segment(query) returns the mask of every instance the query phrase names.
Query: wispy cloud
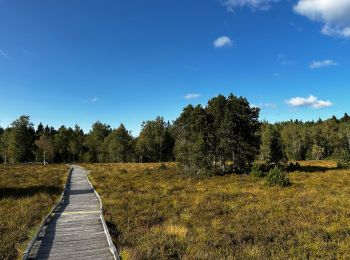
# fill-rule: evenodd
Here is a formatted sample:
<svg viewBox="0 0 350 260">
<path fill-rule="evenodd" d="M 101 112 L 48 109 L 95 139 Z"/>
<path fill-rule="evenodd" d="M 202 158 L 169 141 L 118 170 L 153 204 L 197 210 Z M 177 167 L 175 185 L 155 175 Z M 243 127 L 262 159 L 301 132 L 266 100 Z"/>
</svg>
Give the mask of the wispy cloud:
<svg viewBox="0 0 350 260">
<path fill-rule="evenodd" d="M 187 99 L 195 99 L 201 97 L 201 94 L 195 93 L 189 93 L 185 95 L 184 98 Z"/>
<path fill-rule="evenodd" d="M 315 109 L 318 109 L 332 106 L 334 104 L 328 100 L 319 100 L 316 96 L 310 95 L 310 96 L 306 98 L 302 97 L 295 97 L 290 99 L 286 101 L 287 104 L 294 107 L 311 107 Z"/>
<path fill-rule="evenodd" d="M 35 51 L 27 50 L 23 50 L 22 52 L 27 55 L 30 56 L 36 56 L 39 54 Z"/>
<path fill-rule="evenodd" d="M 222 37 L 218 37 L 213 43 L 215 48 L 231 47 L 233 44 L 232 40 L 227 36 L 220 36 Z"/>
<path fill-rule="evenodd" d="M 350 38 L 350 0 L 299 0 L 297 4 L 294 7 L 294 11 L 299 14 L 305 16 L 313 21 L 317 21 L 323 23 L 323 26 L 321 30 L 322 33 L 329 36 L 341 37 L 346 38 Z"/>
<path fill-rule="evenodd" d="M 94 103 L 98 102 L 99 98 L 98 100 L 98 97 L 93 97 L 93 98 L 85 100 L 83 100 L 83 103 L 87 104 L 90 103 Z"/>
<path fill-rule="evenodd" d="M 294 61 L 290 59 L 289 58 L 286 54 L 278 54 L 277 59 L 278 63 L 281 65 L 290 65 L 295 64 L 295 61 Z"/>
<path fill-rule="evenodd" d="M 310 65 L 309 67 L 312 69 L 316 69 L 326 67 L 333 66 L 337 66 L 338 64 L 332 60 L 328 59 L 327 60 L 317 61 L 313 61 Z"/>
<path fill-rule="evenodd" d="M 264 11 L 268 10 L 271 8 L 271 4 L 280 1 L 278 0 L 223 0 L 222 3 L 226 7 L 228 11 L 233 12 L 236 8 L 240 8 L 247 7 L 255 11 L 255 10 Z"/>
<path fill-rule="evenodd" d="M 252 104 L 252 107 L 257 107 L 263 109 L 273 109 L 277 108 L 277 105 L 272 103 L 261 103 L 259 104 Z"/>
<path fill-rule="evenodd" d="M 5 58 L 9 58 L 8 54 L 4 51 L 1 49 L 0 50 L 0 56 Z"/>
</svg>

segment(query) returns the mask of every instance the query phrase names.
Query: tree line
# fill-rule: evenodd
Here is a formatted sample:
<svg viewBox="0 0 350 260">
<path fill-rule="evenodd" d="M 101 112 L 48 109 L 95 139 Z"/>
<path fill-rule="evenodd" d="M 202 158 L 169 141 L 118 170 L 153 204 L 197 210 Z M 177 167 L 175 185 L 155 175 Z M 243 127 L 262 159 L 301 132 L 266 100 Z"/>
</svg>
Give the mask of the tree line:
<svg viewBox="0 0 350 260">
<path fill-rule="evenodd" d="M 176 120 L 172 122 L 167 122 L 161 117 L 148 121 L 143 122 L 139 136 L 135 137 L 122 124 L 114 130 L 107 124 L 99 122 L 94 123 L 90 131 L 86 133 L 76 124 L 74 128 L 63 126 L 57 129 L 50 126 L 45 126 L 41 123 L 35 128 L 29 116 L 22 116 L 14 121 L 6 129 L 0 128 L 0 155 L 2 163 L 47 162 L 63 163 L 80 162 L 158 162 L 177 161 L 184 171 L 197 174 L 209 174 L 227 172 L 245 172 L 251 168 L 254 160 L 258 160 L 275 164 L 282 161 L 293 160 L 304 160 L 308 159 L 319 160 L 327 158 L 338 158 L 350 152 L 350 117 L 346 114 L 339 119 L 334 116 L 330 119 L 304 122 L 298 120 L 274 123 L 263 122 L 259 121 L 260 109 L 250 105 L 246 98 L 232 95 L 226 96 L 220 95 L 209 100 L 206 106 L 187 105 Z"/>
<path fill-rule="evenodd" d="M 44 126 L 41 122 L 35 129 L 28 116 L 22 116 L 12 122 L 10 126 L 5 129 L 0 128 L 0 150 L 2 162 L 7 163 L 41 162 L 45 159 L 48 162 L 62 163 L 79 162 L 121 162 L 162 162 L 174 160 L 173 152 L 174 140 L 170 133 L 171 127 L 171 123 L 165 122 L 163 118 L 159 117 L 152 121 L 147 121 L 142 124 L 142 131 L 138 137 L 135 139 L 122 123 L 117 129 L 112 129 L 109 125 L 99 122 L 94 123 L 90 131 L 86 133 L 76 124 L 74 128 L 63 126 L 57 129 L 49 126 Z"/>
</svg>

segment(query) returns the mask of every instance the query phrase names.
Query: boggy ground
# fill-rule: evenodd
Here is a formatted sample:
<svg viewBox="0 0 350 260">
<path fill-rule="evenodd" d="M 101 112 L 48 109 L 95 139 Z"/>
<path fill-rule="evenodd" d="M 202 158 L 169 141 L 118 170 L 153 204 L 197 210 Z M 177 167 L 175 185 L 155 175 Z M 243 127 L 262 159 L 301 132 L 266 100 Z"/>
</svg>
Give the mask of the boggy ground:
<svg viewBox="0 0 350 260">
<path fill-rule="evenodd" d="M 68 167 L 64 165 L 48 165 L 44 166 L 36 165 L 0 165 L 0 259 L 13 259 L 20 258 L 32 236 L 36 231 L 43 219 L 58 200 L 62 191 L 68 175 Z"/>
<path fill-rule="evenodd" d="M 338 258 L 350 258 L 350 171 L 335 169 L 335 162 L 321 161 L 302 162 L 302 170 L 290 174 L 292 186 L 286 188 L 268 187 L 263 179 L 256 179 L 247 175 L 230 175 L 199 179 L 186 176 L 176 170 L 175 164 L 166 164 L 167 170 L 159 164 L 107 164 L 83 165 L 92 171 L 90 177 L 101 195 L 105 210 L 105 217 L 115 243 L 121 252 L 123 259 L 167 259 L 172 258 L 195 259 L 253 259 L 272 258 L 279 259 L 296 258 L 300 259 L 313 258 L 333 259 Z"/>
</svg>

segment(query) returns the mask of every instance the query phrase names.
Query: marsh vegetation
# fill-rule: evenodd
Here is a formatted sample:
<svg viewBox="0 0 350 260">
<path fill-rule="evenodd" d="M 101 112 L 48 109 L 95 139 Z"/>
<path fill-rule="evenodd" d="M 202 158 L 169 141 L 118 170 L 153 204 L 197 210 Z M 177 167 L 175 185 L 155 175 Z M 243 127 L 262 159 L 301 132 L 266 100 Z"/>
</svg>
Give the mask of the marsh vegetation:
<svg viewBox="0 0 350 260">
<path fill-rule="evenodd" d="M 330 259 L 350 257 L 349 251 L 350 243 L 350 217 L 348 211 L 350 204 L 350 171 L 336 168 L 336 163 L 329 161 L 302 161 L 300 170 L 287 174 L 294 185 L 283 188 L 267 186 L 266 180 L 249 175 L 229 175 L 201 178 L 188 176 L 178 171 L 175 164 L 140 164 L 87 164 L 83 166 L 92 171 L 90 177 L 101 195 L 105 210 L 104 214 L 115 243 L 124 259 L 163 259 L 176 258 L 193 259 L 197 258 L 216 259 L 256 259 L 319 258 Z"/>
<path fill-rule="evenodd" d="M 68 167 L 64 165 L 51 165 L 47 166 L 33 165 L 0 165 L 0 259 L 14 259 L 21 256 L 32 236 L 33 236 L 43 219 L 57 202 L 62 192 L 68 174 Z"/>
</svg>

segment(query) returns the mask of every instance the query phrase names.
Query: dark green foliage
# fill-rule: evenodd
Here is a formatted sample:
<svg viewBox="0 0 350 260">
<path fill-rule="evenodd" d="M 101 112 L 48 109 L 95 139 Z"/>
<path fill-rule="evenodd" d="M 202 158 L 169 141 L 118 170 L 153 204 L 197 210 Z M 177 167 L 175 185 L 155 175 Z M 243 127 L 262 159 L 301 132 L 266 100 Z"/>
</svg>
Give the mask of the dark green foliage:
<svg viewBox="0 0 350 260">
<path fill-rule="evenodd" d="M 158 162 L 173 161 L 173 154 L 174 140 L 170 132 L 170 123 L 165 122 L 162 117 L 158 117 L 153 121 L 147 121 L 142 123 L 142 129 L 140 134 L 136 141 L 136 149 L 139 162 Z"/>
<path fill-rule="evenodd" d="M 340 157 L 337 164 L 338 168 L 345 169 L 350 169 L 350 155 L 349 151 L 345 150 L 342 150 L 340 156 Z"/>
<path fill-rule="evenodd" d="M 0 128 L 0 162 L 7 163 L 43 162 L 44 156 L 46 161 L 71 163 L 88 162 L 164 162 L 177 160 L 185 171 L 192 174 L 207 175 L 250 172 L 253 161 L 260 152 L 260 160 L 264 163 L 261 170 L 266 172 L 277 164 L 288 172 L 298 170 L 297 165 L 287 165 L 287 161 L 293 161 L 309 159 L 316 160 L 321 160 L 326 158 L 339 160 L 339 167 L 347 167 L 348 158 L 344 158 L 344 151 L 350 151 L 350 117 L 346 114 L 340 119 L 333 117 L 327 120 L 303 122 L 297 120 L 272 124 L 258 121 L 259 109 L 250 106 L 247 100 L 242 97 L 237 97 L 231 94 L 227 97 L 220 95 L 209 100 L 207 106 L 187 106 L 173 124 L 167 122 L 161 117 L 143 123 L 140 135 L 135 139 L 122 123 L 117 129 L 112 129 L 109 125 L 98 122 L 94 123 L 90 132 L 85 134 L 77 124 L 74 128 L 62 126 L 57 130 L 52 127 L 40 123 L 35 130 L 28 116 L 22 116 L 16 120 L 6 129 Z"/>
<path fill-rule="evenodd" d="M 118 128 L 114 130 L 105 138 L 104 143 L 104 157 L 107 161 L 112 162 L 117 162 L 122 163 L 126 162 L 131 161 L 134 154 L 133 142 L 133 138 L 130 133 L 122 123 Z"/>
<path fill-rule="evenodd" d="M 22 116 L 13 122 L 10 127 L 5 130 L 1 136 L 0 148 L 1 156 L 4 162 L 15 163 L 26 161 L 34 160 L 33 148 L 33 144 L 35 140 L 35 131 L 31 122 L 29 116 Z"/>
<path fill-rule="evenodd" d="M 266 180 L 268 185 L 271 186 L 278 186 L 285 187 L 290 185 L 291 184 L 289 179 L 285 172 L 281 169 L 282 168 L 276 167 L 272 169 L 271 169 L 268 174 Z"/>
<path fill-rule="evenodd" d="M 286 161 L 286 157 L 283 150 L 281 137 L 279 132 L 276 126 L 273 126 L 269 124 L 263 125 L 261 137 L 260 156 L 261 161 L 266 162 L 264 163 L 278 165 Z"/>
<path fill-rule="evenodd" d="M 260 141 L 258 136 L 258 132 L 260 128 L 260 122 L 258 121 L 260 109 L 259 108 L 251 107 L 246 99 L 242 97 L 236 97 L 231 94 L 227 99 L 227 103 L 225 111 L 225 115 L 223 123 L 223 138 L 225 145 L 225 153 L 228 158 L 232 159 L 233 165 L 240 171 L 245 171 L 249 168 L 259 152 L 259 145 Z"/>
<path fill-rule="evenodd" d="M 180 117 L 176 120 L 174 129 L 176 142 L 175 149 L 176 160 L 180 163 L 185 172 L 200 175 L 211 175 L 213 171 L 213 155 L 209 140 L 209 136 L 211 131 L 211 118 L 201 106 L 194 107 L 189 104 L 184 110 Z"/>
<path fill-rule="evenodd" d="M 259 138 L 258 133 L 260 126 L 258 119 L 259 115 L 259 109 L 250 107 L 248 101 L 242 97 L 237 97 L 231 94 L 227 98 L 221 95 L 210 100 L 206 108 L 199 106 L 193 107 L 191 105 L 185 108 L 180 116 L 176 121 L 174 125 L 175 141 L 176 139 L 175 150 L 176 160 L 180 162 L 185 172 L 189 172 L 199 175 L 204 175 L 223 174 L 229 172 L 248 172 L 259 150 Z M 232 166 L 229 166 L 228 161 L 232 161 Z"/>
<path fill-rule="evenodd" d="M 85 143 L 88 148 L 90 154 L 89 158 L 90 157 L 93 163 L 94 162 L 101 161 L 99 162 L 107 161 L 106 157 L 105 159 L 105 154 L 103 154 L 103 146 L 105 138 L 110 134 L 112 130 L 111 130 L 110 126 L 97 121 L 97 122 L 93 124 L 92 129 L 89 134 L 86 138 Z"/>
<path fill-rule="evenodd" d="M 53 141 L 54 145 L 55 159 L 55 161 L 64 162 L 68 162 L 72 160 L 73 159 L 69 150 L 69 144 L 73 134 L 73 129 L 71 128 L 66 128 L 65 126 L 61 126 L 58 130 L 57 134 L 55 134 Z"/>
<path fill-rule="evenodd" d="M 252 176 L 257 178 L 261 178 L 266 176 L 266 172 L 264 172 L 261 168 L 259 164 L 254 164 L 251 170 L 251 174 Z"/>
</svg>

